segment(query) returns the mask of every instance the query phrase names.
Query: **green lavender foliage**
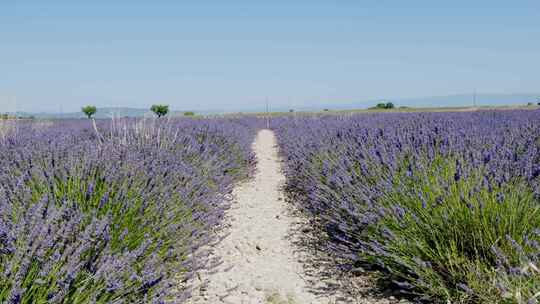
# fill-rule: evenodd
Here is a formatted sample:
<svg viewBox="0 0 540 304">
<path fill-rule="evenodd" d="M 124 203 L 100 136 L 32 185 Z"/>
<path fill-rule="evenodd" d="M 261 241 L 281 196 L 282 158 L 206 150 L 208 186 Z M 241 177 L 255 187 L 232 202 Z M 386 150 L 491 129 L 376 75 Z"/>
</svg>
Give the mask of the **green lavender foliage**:
<svg viewBox="0 0 540 304">
<path fill-rule="evenodd" d="M 378 203 L 384 214 L 376 224 L 368 226 L 360 238 L 371 243 L 361 255 L 365 260 L 386 267 L 392 280 L 413 288 L 414 292 L 436 302 L 469 303 L 504 303 L 513 297 L 511 291 L 519 289 L 520 280 L 502 281 L 514 271 L 536 285 L 540 284 L 540 276 L 530 271 L 526 275 L 519 270 L 531 262 L 529 257 L 538 252 L 537 243 L 540 239 L 538 228 L 540 224 L 540 206 L 526 183 L 517 179 L 495 188 L 484 187 L 484 173 L 479 169 L 465 177 L 458 177 L 454 159 L 439 157 L 424 166 L 424 170 L 411 173 L 407 169 L 410 165 L 405 163 L 394 177 L 394 188 L 379 198 Z M 523 298 L 533 298 L 534 289 L 521 289 Z M 501 289 L 495 288 L 504 284 L 508 285 Z"/>
<path fill-rule="evenodd" d="M 214 227 L 219 224 L 228 203 L 224 198 L 235 182 L 248 176 L 253 157 L 247 145 L 253 139 L 254 131 L 249 122 L 220 120 L 151 121 L 156 125 L 146 124 L 139 120 L 123 120 L 118 122 L 98 121 L 97 128 L 103 136 L 99 139 L 88 123 L 80 121 L 59 121 L 46 128 L 34 129 L 33 123 L 24 123 L 0 142 L 0 303 L 182 303 L 189 293 L 185 282 L 194 271 L 206 266 L 205 251 L 199 251 L 202 245 L 215 240 Z"/>
</svg>

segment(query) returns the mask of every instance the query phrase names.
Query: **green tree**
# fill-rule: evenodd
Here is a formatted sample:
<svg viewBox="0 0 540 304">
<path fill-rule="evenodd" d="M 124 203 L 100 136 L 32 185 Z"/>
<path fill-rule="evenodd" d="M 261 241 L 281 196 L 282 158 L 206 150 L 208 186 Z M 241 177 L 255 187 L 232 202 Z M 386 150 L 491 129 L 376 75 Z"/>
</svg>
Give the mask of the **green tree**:
<svg viewBox="0 0 540 304">
<path fill-rule="evenodd" d="M 89 119 L 97 112 L 97 108 L 95 106 L 89 105 L 81 108 L 81 110 Z"/>
<path fill-rule="evenodd" d="M 156 114 L 159 117 L 165 116 L 169 111 L 169 105 L 155 104 L 151 106 L 150 110 Z"/>
<path fill-rule="evenodd" d="M 386 109 L 391 109 L 395 108 L 394 104 L 391 102 L 387 102 L 385 106 Z"/>
<path fill-rule="evenodd" d="M 191 111 L 186 111 L 185 113 L 184 111 L 184 116 L 194 116 L 195 114 L 195 112 Z"/>
</svg>

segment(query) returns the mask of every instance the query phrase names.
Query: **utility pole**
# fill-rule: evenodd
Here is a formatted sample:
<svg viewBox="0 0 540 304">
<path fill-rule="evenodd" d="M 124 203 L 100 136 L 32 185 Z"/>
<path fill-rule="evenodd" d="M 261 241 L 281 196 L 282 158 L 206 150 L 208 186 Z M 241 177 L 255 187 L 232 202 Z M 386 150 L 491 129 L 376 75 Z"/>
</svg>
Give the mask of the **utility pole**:
<svg viewBox="0 0 540 304">
<path fill-rule="evenodd" d="M 269 105 L 268 96 L 266 99 L 266 128 L 269 129 Z"/>
</svg>

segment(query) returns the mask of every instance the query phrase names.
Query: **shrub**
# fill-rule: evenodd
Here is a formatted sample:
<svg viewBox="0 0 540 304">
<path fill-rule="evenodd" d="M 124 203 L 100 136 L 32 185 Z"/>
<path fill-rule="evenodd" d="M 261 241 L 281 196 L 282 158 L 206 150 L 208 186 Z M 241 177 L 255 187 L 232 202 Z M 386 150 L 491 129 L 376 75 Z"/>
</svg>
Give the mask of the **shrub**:
<svg viewBox="0 0 540 304">
<path fill-rule="evenodd" d="M 195 112 L 191 111 L 186 111 L 185 113 L 184 111 L 184 116 L 195 116 Z"/>
</svg>

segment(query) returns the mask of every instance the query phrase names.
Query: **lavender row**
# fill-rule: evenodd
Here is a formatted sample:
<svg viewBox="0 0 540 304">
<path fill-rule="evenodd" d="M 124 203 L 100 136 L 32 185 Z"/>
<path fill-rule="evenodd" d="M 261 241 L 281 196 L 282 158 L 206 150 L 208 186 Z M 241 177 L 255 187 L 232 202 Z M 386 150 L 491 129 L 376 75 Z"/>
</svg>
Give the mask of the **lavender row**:
<svg viewBox="0 0 540 304">
<path fill-rule="evenodd" d="M 190 294 L 185 284 L 195 269 L 208 266 L 200 245 L 215 241 L 210 231 L 219 225 L 228 203 L 227 196 L 235 182 L 247 176 L 254 160 L 250 147 L 255 131 L 255 121 L 250 119 L 180 120 L 124 120 L 100 120 L 94 127 L 90 121 L 60 121 L 44 123 L 21 123 L 0 140 L 0 302 L 15 303 L 143 303 L 181 302 Z"/>
<path fill-rule="evenodd" d="M 498 303 L 512 303 L 518 299 L 536 301 L 535 295 L 540 284 L 540 273 L 536 270 L 540 251 L 540 204 L 540 113 L 536 111 L 484 111 L 464 113 L 415 113 L 281 118 L 273 121 L 284 160 L 287 179 L 286 190 L 326 236 L 328 250 L 345 261 L 349 268 L 364 265 L 381 269 L 396 288 L 409 295 L 429 302 Z"/>
</svg>

